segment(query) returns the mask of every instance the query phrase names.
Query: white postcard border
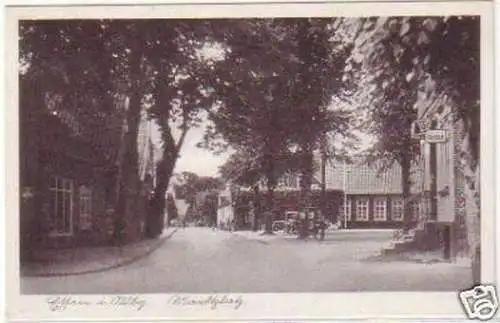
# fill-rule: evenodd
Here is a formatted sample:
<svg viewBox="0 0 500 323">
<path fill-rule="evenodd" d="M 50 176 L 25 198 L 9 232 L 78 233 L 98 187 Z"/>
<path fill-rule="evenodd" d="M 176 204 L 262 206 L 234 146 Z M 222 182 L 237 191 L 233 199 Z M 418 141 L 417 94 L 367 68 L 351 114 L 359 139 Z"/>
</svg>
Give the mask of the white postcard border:
<svg viewBox="0 0 500 323">
<path fill-rule="evenodd" d="M 7 198 L 6 213 L 7 316 L 11 320 L 35 320 L 75 319 L 92 320 L 96 319 L 145 320 L 161 319 L 165 320 L 200 319 L 207 320 L 268 319 L 312 319 L 398 318 L 415 319 L 434 318 L 460 319 L 464 318 L 456 293 L 401 292 L 373 293 L 322 293 L 300 294 L 234 294 L 230 296 L 243 296 L 244 304 L 237 310 L 222 305 L 216 310 L 200 307 L 187 309 L 169 305 L 169 294 L 140 295 L 148 304 L 140 311 L 95 307 L 83 308 L 71 308 L 62 312 L 49 311 L 45 296 L 20 295 L 19 260 L 19 202 L 18 181 L 19 175 L 18 136 L 18 119 L 17 110 L 18 102 L 17 65 L 17 19 L 30 18 L 64 19 L 73 18 L 162 18 L 172 17 L 192 18 L 257 17 L 348 16 L 399 15 L 443 15 L 476 14 L 482 16 L 481 93 L 482 98 L 481 141 L 482 149 L 481 153 L 482 239 L 482 275 L 487 282 L 498 282 L 495 270 L 495 176 L 494 151 L 493 68 L 493 35 L 492 2 L 448 2 L 422 3 L 418 2 L 381 4 L 377 3 L 283 4 L 245 4 L 144 6 L 78 7 L 48 7 L 8 8 L 6 24 L 6 106 L 6 166 Z M 103 295 L 74 295 L 81 299 L 97 302 Z"/>
</svg>

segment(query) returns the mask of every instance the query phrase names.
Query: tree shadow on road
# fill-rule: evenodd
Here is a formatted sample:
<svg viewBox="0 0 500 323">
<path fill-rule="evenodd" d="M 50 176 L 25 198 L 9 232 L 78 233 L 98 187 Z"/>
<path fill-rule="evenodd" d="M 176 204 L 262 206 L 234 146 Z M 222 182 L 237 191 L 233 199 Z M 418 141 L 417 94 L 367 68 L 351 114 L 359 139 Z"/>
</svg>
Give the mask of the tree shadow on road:
<svg viewBox="0 0 500 323">
<path fill-rule="evenodd" d="M 442 256 L 435 252 L 406 252 L 390 254 L 385 254 L 381 252 L 377 255 L 370 256 L 361 260 L 361 261 L 366 262 L 396 262 L 417 263 L 424 264 L 447 263 L 452 263 L 452 261 L 444 259 Z"/>
</svg>

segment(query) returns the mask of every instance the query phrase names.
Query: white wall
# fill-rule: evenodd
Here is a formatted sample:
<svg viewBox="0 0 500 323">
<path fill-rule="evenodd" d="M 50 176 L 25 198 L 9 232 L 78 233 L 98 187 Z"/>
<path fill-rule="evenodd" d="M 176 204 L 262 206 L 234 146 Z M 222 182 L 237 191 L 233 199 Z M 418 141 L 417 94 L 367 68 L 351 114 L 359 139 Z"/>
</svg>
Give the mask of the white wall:
<svg viewBox="0 0 500 323">
<path fill-rule="evenodd" d="M 230 184 L 227 184 L 224 190 L 219 193 L 219 197 L 218 201 L 219 207 L 217 211 L 217 224 L 219 227 L 223 224 L 229 224 L 234 218 L 234 211 L 231 191 L 230 190 Z"/>
</svg>

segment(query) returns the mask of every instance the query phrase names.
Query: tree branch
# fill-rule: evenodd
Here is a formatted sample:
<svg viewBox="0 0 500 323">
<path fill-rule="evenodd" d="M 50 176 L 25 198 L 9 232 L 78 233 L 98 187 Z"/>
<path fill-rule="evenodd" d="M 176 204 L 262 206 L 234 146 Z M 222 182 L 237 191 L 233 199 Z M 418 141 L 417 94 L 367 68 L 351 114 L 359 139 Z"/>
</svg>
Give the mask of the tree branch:
<svg viewBox="0 0 500 323">
<path fill-rule="evenodd" d="M 189 120 L 188 116 L 188 112 L 185 110 L 184 109 L 183 118 L 183 123 L 181 127 L 182 130 L 181 135 L 178 142 L 177 142 L 175 146 L 175 150 L 176 156 L 179 154 L 180 150 L 181 149 L 187 133 L 189 128 L 188 125 Z"/>
</svg>

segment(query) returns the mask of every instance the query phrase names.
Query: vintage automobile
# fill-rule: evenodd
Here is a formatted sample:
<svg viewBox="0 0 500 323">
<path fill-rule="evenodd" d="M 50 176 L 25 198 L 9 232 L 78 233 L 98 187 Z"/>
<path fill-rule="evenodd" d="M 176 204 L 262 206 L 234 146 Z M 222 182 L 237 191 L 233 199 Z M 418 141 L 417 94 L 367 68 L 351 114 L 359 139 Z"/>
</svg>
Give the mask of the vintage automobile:
<svg viewBox="0 0 500 323">
<path fill-rule="evenodd" d="M 299 212 L 297 211 L 288 211 L 286 212 L 285 213 L 285 227 L 284 229 L 286 233 L 297 233 L 298 231 L 298 227 L 300 216 Z"/>
<path fill-rule="evenodd" d="M 273 232 L 280 231 L 285 231 L 286 226 L 286 222 L 283 220 L 276 220 L 278 221 L 273 221 L 272 228 Z"/>
<path fill-rule="evenodd" d="M 274 232 L 278 231 L 282 231 L 286 233 L 292 233 L 296 231 L 295 229 L 296 227 L 296 223 L 298 223 L 299 216 L 299 212 L 295 211 L 286 211 L 285 215 L 283 220 L 279 220 L 273 221 L 272 228 Z"/>
</svg>

